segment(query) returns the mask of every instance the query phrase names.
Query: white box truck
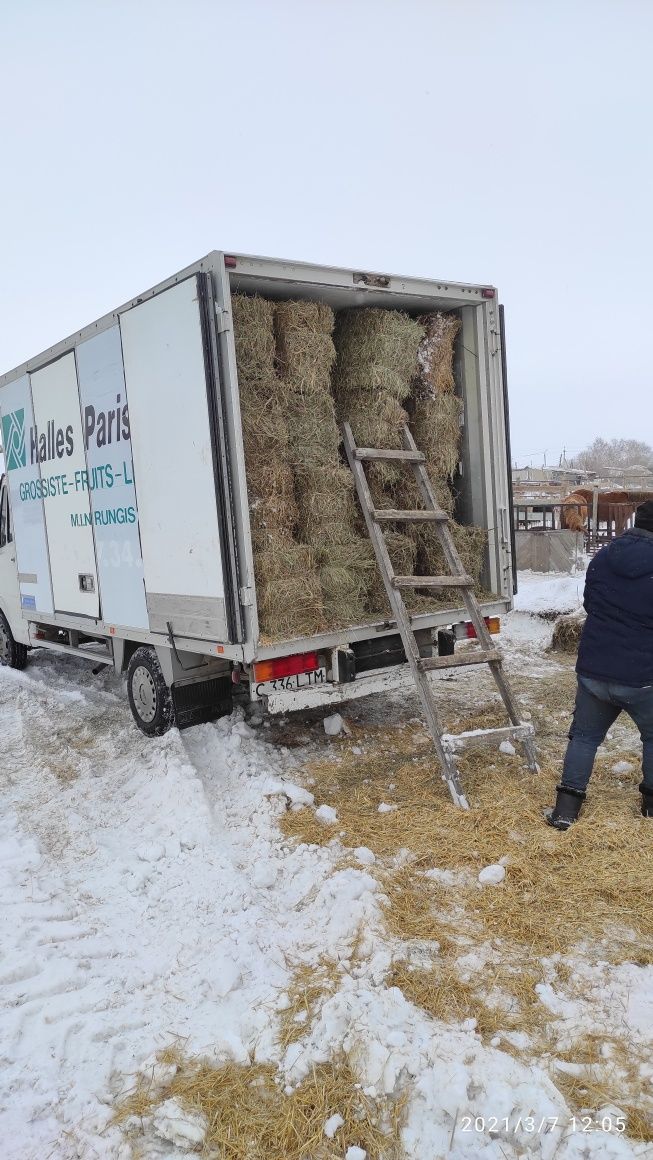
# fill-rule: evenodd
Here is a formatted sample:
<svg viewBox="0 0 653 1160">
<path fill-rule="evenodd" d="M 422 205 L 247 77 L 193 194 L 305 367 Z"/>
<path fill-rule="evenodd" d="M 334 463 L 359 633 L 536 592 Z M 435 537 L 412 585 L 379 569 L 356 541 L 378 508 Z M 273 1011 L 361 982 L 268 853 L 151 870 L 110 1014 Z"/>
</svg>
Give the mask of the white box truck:
<svg viewBox="0 0 653 1160">
<path fill-rule="evenodd" d="M 465 404 L 456 518 L 488 530 L 483 589 L 496 595 L 482 606 L 486 618 L 496 618 L 511 607 L 514 571 L 503 319 L 496 289 L 214 252 L 0 378 L 0 415 L 5 468 L 0 487 L 0 661 L 21 668 L 34 647 L 77 655 L 126 673 L 128 694 L 135 721 L 145 734 L 158 735 L 175 722 L 181 727 L 230 711 L 235 689 L 277 711 L 335 702 L 399 685 L 406 677 L 405 659 L 395 622 L 377 620 L 316 636 L 265 643 L 260 638 L 230 294 L 261 294 L 270 299 L 318 299 L 337 309 L 378 305 L 417 314 L 437 310 L 456 311 L 462 325 L 455 386 Z M 450 651 L 455 639 L 469 634 L 463 609 L 452 606 L 412 617 L 422 650 Z"/>
</svg>

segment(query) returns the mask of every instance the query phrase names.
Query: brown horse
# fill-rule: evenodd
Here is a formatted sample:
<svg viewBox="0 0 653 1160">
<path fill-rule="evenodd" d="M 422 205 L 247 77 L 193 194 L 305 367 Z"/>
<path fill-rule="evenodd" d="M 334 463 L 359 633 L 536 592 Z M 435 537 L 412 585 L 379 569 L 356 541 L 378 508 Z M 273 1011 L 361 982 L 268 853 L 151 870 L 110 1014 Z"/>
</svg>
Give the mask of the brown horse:
<svg viewBox="0 0 653 1160">
<path fill-rule="evenodd" d="M 612 491 L 599 491 L 598 498 L 598 521 L 608 523 L 610 516 L 610 510 L 611 505 L 621 505 L 630 504 L 633 513 L 636 509 L 637 503 L 633 503 L 630 499 L 630 492 L 621 490 L 614 490 Z M 586 488 L 578 488 L 575 493 L 583 497 L 588 506 L 589 510 L 592 510 L 593 500 L 593 490 Z"/>
<path fill-rule="evenodd" d="M 587 499 L 584 493 L 579 490 L 570 494 L 562 500 L 562 505 L 576 505 L 574 506 L 562 506 L 561 511 L 561 528 L 580 532 L 584 531 L 587 525 L 588 513 Z"/>
</svg>

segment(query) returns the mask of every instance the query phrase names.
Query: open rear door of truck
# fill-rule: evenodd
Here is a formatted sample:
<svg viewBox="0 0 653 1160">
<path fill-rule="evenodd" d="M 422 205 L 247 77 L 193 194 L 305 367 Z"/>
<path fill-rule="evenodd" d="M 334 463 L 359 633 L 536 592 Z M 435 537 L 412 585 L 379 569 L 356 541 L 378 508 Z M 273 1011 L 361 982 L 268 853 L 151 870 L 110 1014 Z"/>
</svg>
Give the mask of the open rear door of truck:
<svg viewBox="0 0 653 1160">
<path fill-rule="evenodd" d="M 241 639 L 235 556 L 232 549 L 231 506 L 215 335 L 215 314 L 210 279 L 200 272 L 127 309 L 119 316 L 143 563 L 145 591 L 150 631 L 168 633 L 170 625 L 174 636 L 196 637 L 229 643 Z"/>
</svg>

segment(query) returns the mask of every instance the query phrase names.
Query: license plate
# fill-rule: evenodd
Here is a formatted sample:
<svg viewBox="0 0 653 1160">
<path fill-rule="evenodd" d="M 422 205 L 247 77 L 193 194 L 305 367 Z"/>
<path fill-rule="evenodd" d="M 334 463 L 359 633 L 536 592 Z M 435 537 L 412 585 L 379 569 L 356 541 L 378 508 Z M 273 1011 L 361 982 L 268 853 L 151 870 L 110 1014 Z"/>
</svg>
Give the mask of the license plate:
<svg viewBox="0 0 653 1160">
<path fill-rule="evenodd" d="M 293 692 L 325 684 L 327 677 L 326 668 L 323 667 L 309 672 L 279 678 L 275 680 L 258 683 L 255 688 L 257 697 L 283 692 Z"/>
</svg>

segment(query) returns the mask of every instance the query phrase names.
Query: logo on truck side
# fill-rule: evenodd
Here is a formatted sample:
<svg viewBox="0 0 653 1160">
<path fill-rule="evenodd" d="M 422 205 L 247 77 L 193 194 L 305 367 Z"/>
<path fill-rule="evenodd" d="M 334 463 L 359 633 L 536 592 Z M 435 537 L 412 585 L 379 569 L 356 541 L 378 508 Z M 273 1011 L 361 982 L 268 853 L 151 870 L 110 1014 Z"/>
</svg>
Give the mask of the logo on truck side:
<svg viewBox="0 0 653 1160">
<path fill-rule="evenodd" d="M 84 432 L 83 439 L 87 451 L 92 440 L 100 449 L 118 442 L 130 442 L 129 410 L 126 403 L 121 406 L 121 396 L 117 395 L 115 408 L 103 411 L 89 405 L 85 407 L 83 415 Z M 37 424 L 29 428 L 29 455 L 31 465 L 49 462 L 73 456 L 75 448 L 75 434 L 73 424 L 68 424 L 65 428 L 56 426 L 55 419 L 47 420 L 44 430 L 39 430 Z M 4 444 L 7 454 L 7 466 L 9 470 L 27 467 L 27 433 L 25 425 L 25 412 L 22 408 L 2 418 Z"/>
<path fill-rule="evenodd" d="M 5 450 L 7 466 L 7 470 L 16 470 L 26 467 L 25 416 L 24 407 L 2 417 L 3 442 Z"/>
</svg>

